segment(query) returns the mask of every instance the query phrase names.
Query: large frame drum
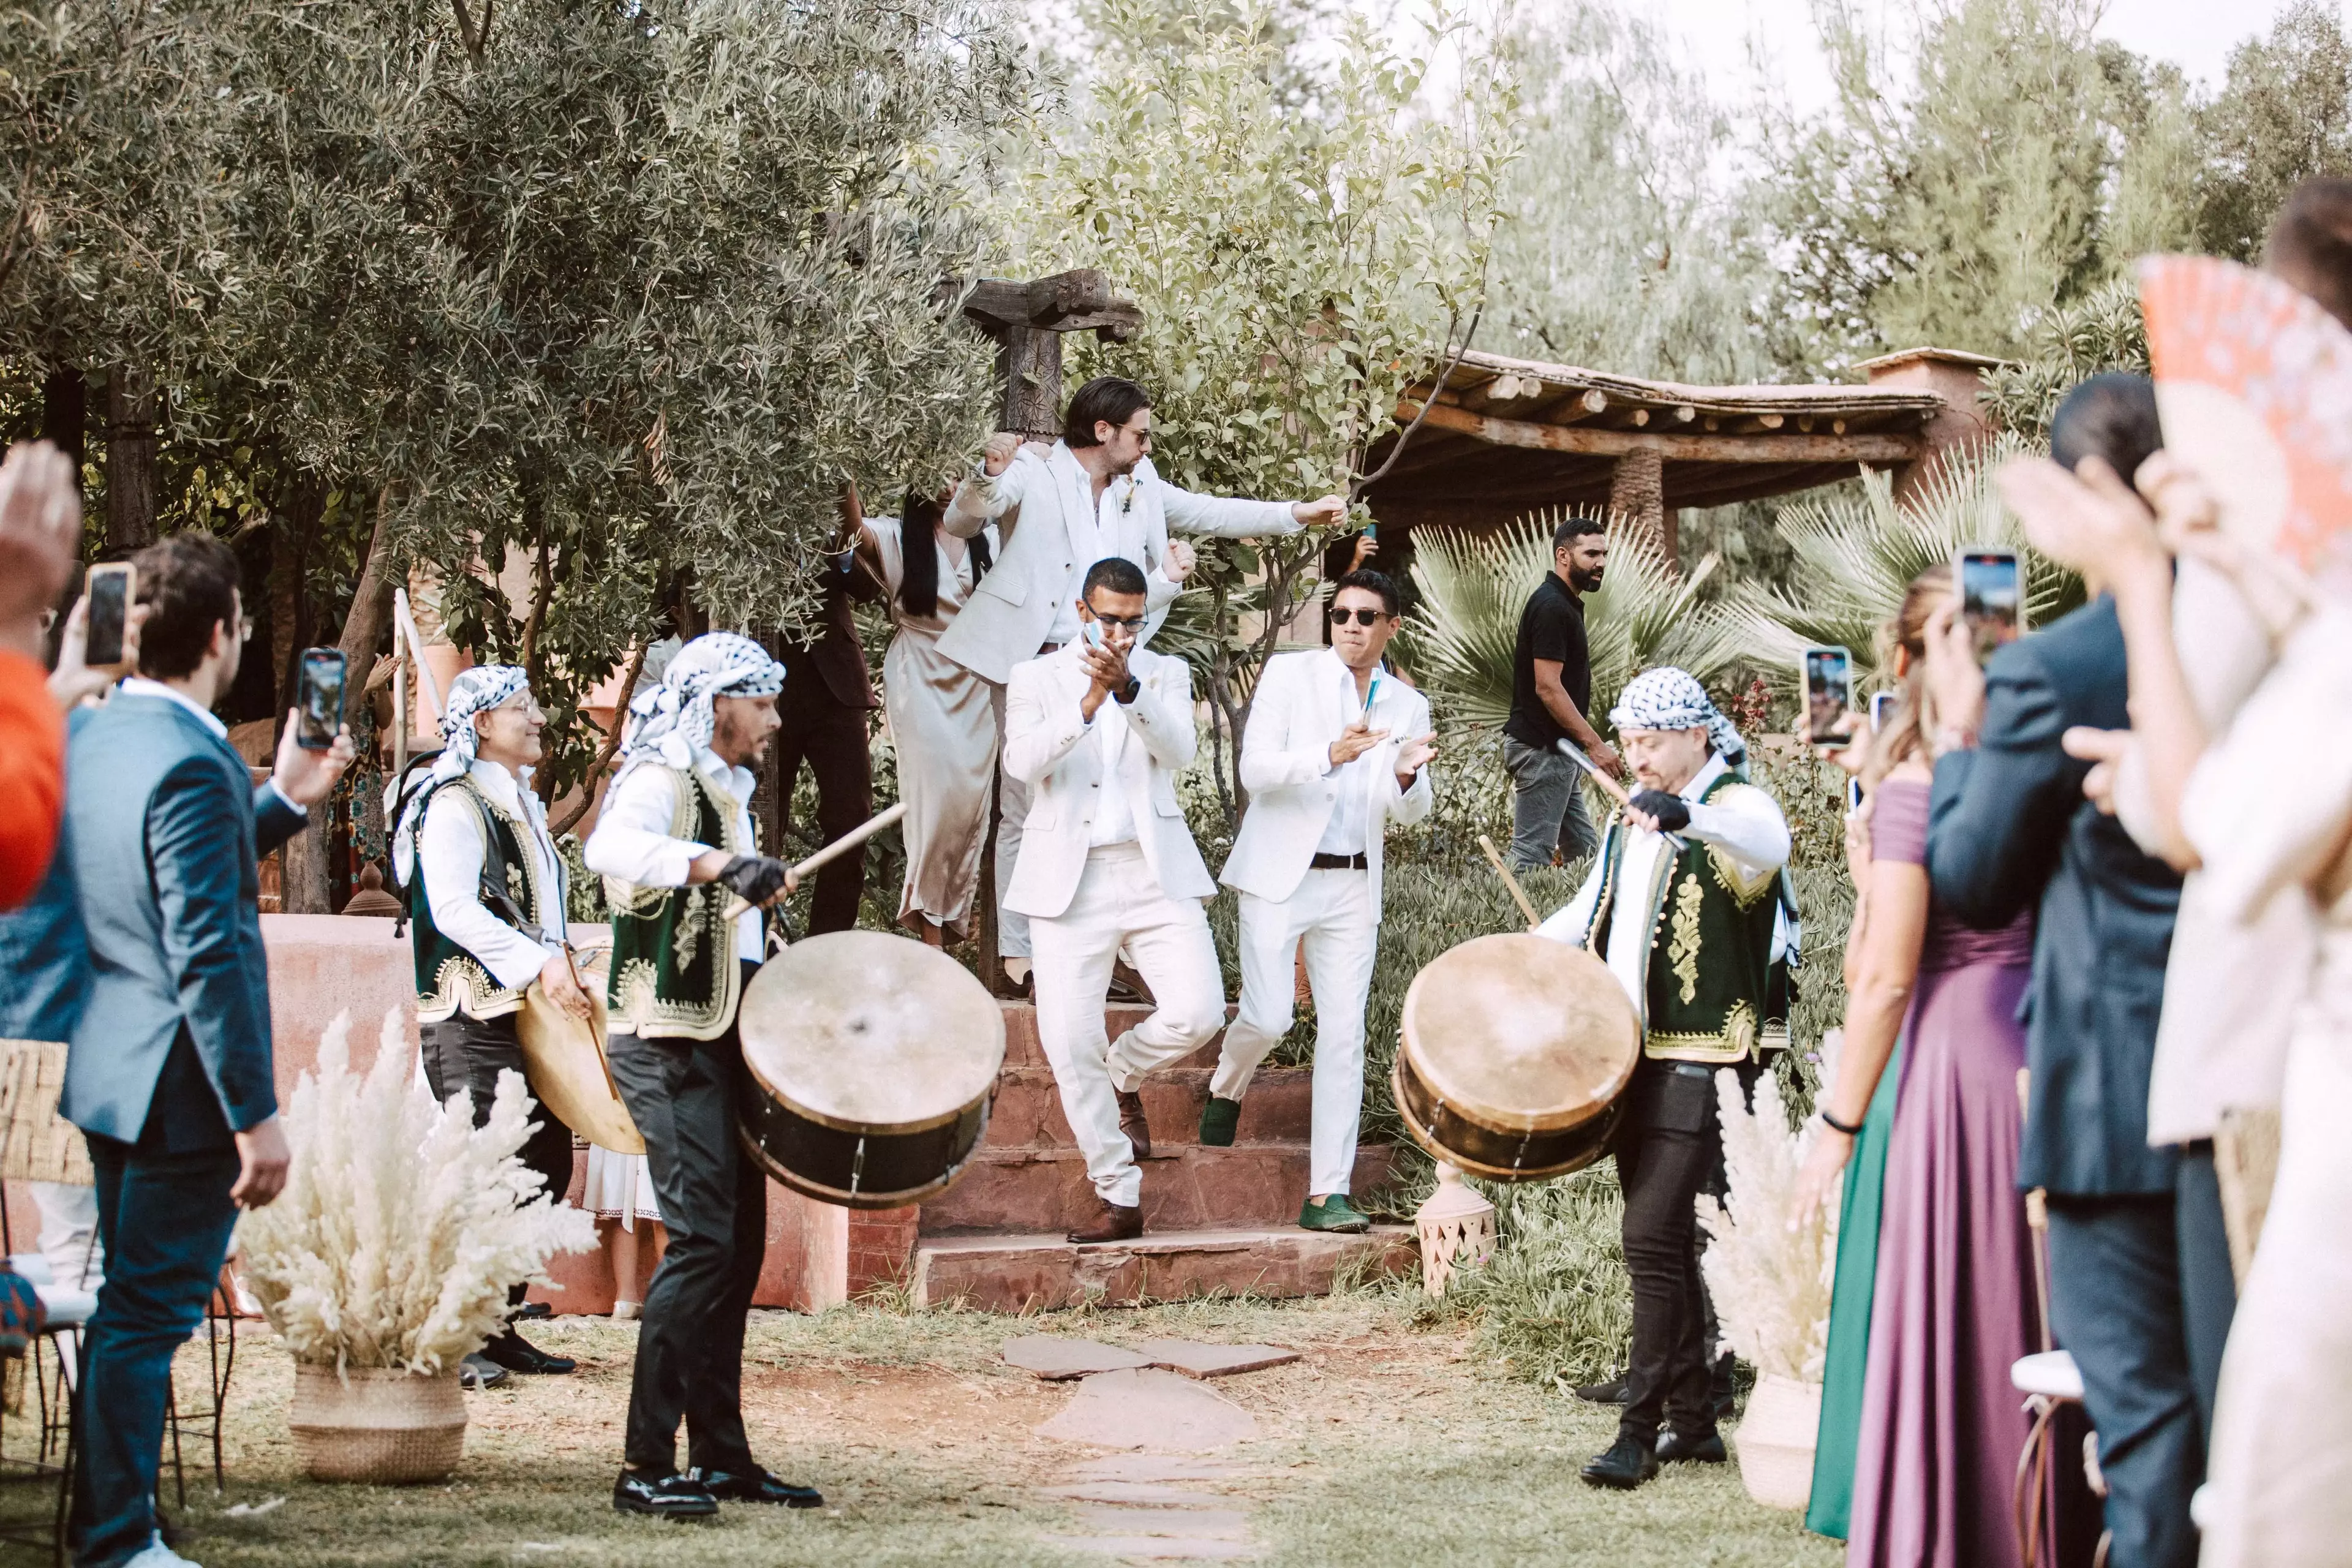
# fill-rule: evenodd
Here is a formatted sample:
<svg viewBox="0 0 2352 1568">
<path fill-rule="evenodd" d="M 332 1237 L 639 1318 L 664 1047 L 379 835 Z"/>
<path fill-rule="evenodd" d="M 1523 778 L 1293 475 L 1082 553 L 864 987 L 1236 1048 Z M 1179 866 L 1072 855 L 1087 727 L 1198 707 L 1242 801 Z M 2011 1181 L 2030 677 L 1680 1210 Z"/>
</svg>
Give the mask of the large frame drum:
<svg viewBox="0 0 2352 1568">
<path fill-rule="evenodd" d="M 566 1127 L 593 1144 L 625 1155 L 644 1154 L 646 1145 L 611 1077 L 607 1058 L 608 1025 L 604 967 L 608 952 L 590 954 L 576 970 L 592 1005 L 593 1020 L 580 1021 L 553 1005 L 536 978 L 530 984 L 518 1020 L 518 1036 L 531 1094 Z"/>
<path fill-rule="evenodd" d="M 1582 950 L 1525 932 L 1482 936 L 1451 949 L 1415 975 L 1403 1004 L 1401 1044 L 1392 1075 L 1394 1097 L 1409 1135 L 1434 1157 L 1496 1182 L 1539 1180 L 1579 1170 L 1605 1153 L 1620 1116 L 1619 1101 L 1639 1061 L 1640 1025 L 1630 1001 L 1604 963 Z"/>
<path fill-rule="evenodd" d="M 743 1146 L 776 1180 L 812 1198 L 856 1209 L 889 1208 L 917 1203 L 953 1184 L 981 1142 L 1006 1047 L 1001 1005 L 961 963 L 921 942 L 876 931 L 828 932 L 792 945 L 759 970 L 741 997 L 738 1026 L 753 1091 L 743 1095 L 738 1130 Z"/>
</svg>

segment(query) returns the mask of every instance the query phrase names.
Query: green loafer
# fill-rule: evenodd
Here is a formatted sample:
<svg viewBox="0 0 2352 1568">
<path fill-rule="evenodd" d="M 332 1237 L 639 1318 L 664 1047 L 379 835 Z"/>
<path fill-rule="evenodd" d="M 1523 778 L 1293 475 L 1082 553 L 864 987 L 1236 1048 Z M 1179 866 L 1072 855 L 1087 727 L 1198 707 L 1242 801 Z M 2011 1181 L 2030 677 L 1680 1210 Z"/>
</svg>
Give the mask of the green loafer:
<svg viewBox="0 0 2352 1568">
<path fill-rule="evenodd" d="M 1235 1141 L 1240 1109 L 1239 1101 L 1212 1096 L 1206 1102 L 1200 1121 L 1198 1141 L 1202 1146 L 1231 1147 Z"/>
<path fill-rule="evenodd" d="M 1371 1228 L 1369 1218 L 1352 1208 L 1346 1194 L 1332 1194 L 1319 1205 L 1311 1197 L 1303 1205 L 1298 1222 L 1301 1228 L 1315 1231 L 1347 1233 L 1362 1233 Z"/>
</svg>

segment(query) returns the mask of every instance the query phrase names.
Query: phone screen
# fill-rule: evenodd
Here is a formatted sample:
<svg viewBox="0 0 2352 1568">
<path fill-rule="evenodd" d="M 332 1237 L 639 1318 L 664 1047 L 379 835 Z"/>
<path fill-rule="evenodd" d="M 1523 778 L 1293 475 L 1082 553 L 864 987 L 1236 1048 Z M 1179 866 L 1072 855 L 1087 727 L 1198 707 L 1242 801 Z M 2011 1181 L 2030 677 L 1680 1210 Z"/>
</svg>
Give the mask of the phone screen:
<svg viewBox="0 0 2352 1568">
<path fill-rule="evenodd" d="M 1809 647 L 1803 654 L 1803 669 L 1809 732 L 1816 744 L 1843 744 L 1849 737 L 1841 733 L 1852 707 L 1853 686 L 1850 652 L 1843 647 Z"/>
<path fill-rule="evenodd" d="M 1996 648 L 2018 637 L 2021 622 L 2021 576 L 2019 560 L 2013 552 L 2001 550 L 1963 551 L 1957 563 L 1962 615 L 1969 628 L 1977 658 L 1981 664 Z"/>
<path fill-rule="evenodd" d="M 95 669 L 121 663 L 131 587 L 131 569 L 125 565 L 93 567 L 87 577 L 87 638 L 83 662 Z"/>
<path fill-rule="evenodd" d="M 1099 648 L 1105 647 L 1105 637 L 1101 624 L 1097 621 L 1089 620 L 1084 623 L 1082 630 L 1086 642 L 1093 647 Z"/>
<path fill-rule="evenodd" d="M 331 749 L 342 724 L 345 687 L 345 659 L 340 649 L 316 647 L 306 649 L 302 657 L 300 681 L 297 710 L 297 743 L 307 750 Z"/>
</svg>

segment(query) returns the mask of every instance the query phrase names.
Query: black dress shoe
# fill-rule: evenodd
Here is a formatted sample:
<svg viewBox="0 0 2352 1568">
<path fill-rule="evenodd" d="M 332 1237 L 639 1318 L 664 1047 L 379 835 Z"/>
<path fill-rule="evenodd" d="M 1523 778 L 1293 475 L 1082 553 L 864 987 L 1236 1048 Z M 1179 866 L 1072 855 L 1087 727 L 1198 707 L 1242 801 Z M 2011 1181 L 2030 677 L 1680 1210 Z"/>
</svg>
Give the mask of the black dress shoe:
<svg viewBox="0 0 2352 1568">
<path fill-rule="evenodd" d="M 510 1321 L 550 1320 L 553 1316 L 551 1304 L 542 1301 L 525 1302 L 512 1313 Z"/>
<path fill-rule="evenodd" d="M 1656 1447 L 1656 1455 L 1661 1464 L 1685 1461 L 1718 1464 L 1727 1462 L 1727 1453 L 1719 1434 L 1712 1428 L 1701 1434 L 1684 1436 L 1669 1428 L 1661 1432 Z"/>
<path fill-rule="evenodd" d="M 485 1389 L 497 1387 L 511 1380 L 508 1370 L 489 1361 L 479 1352 L 463 1356 L 461 1363 L 461 1386 L 469 1389 Z"/>
<path fill-rule="evenodd" d="M 774 1504 L 797 1509 L 813 1509 L 824 1506 L 823 1495 L 816 1489 L 787 1483 L 765 1469 L 734 1472 L 698 1469 L 688 1472 L 715 1497 L 721 1500 Z"/>
<path fill-rule="evenodd" d="M 1574 1392 L 1577 1398 L 1585 1402 L 1612 1405 L 1624 1405 L 1629 1398 L 1627 1379 L 1623 1375 L 1606 1382 L 1575 1387 Z"/>
<path fill-rule="evenodd" d="M 510 1330 L 483 1346 L 480 1355 L 492 1363 L 511 1372 L 530 1375 L 553 1375 L 570 1373 L 577 1368 L 575 1360 L 541 1352 Z"/>
<path fill-rule="evenodd" d="M 692 1472 L 651 1473 L 624 1469 L 615 1482 L 612 1501 L 615 1511 L 675 1520 L 697 1520 L 713 1518 L 719 1510 L 716 1497 Z"/>
<path fill-rule="evenodd" d="M 1653 1447 L 1633 1437 L 1621 1436 L 1608 1450 L 1589 1461 L 1581 1468 L 1580 1476 L 1590 1484 L 1619 1489 L 1633 1489 L 1656 1476 L 1660 1460 Z"/>
</svg>

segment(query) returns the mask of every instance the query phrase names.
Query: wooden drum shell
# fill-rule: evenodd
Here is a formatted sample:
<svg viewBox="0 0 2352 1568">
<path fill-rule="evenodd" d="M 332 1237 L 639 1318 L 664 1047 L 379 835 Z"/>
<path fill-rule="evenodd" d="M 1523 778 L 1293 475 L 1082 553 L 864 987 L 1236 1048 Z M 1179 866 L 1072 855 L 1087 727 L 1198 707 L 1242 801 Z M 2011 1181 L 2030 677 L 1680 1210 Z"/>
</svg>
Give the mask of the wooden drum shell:
<svg viewBox="0 0 2352 1568">
<path fill-rule="evenodd" d="M 992 1094 L 961 1109 L 952 1117 L 924 1129 L 858 1130 L 832 1126 L 812 1113 L 782 1103 L 754 1082 L 745 1086 L 737 1130 L 741 1145 L 772 1178 L 804 1195 L 828 1204 L 857 1209 L 884 1209 L 917 1204 L 953 1184 L 985 1134 Z"/>
<path fill-rule="evenodd" d="M 1500 1182 L 1536 1181 L 1573 1173 L 1594 1163 L 1609 1152 L 1622 1114 L 1622 1100 L 1610 1104 L 1586 1121 L 1570 1128 L 1508 1134 L 1482 1125 L 1437 1100 L 1400 1053 L 1391 1076 L 1391 1088 L 1402 1123 L 1414 1142 L 1433 1157 L 1482 1178 Z"/>
</svg>

